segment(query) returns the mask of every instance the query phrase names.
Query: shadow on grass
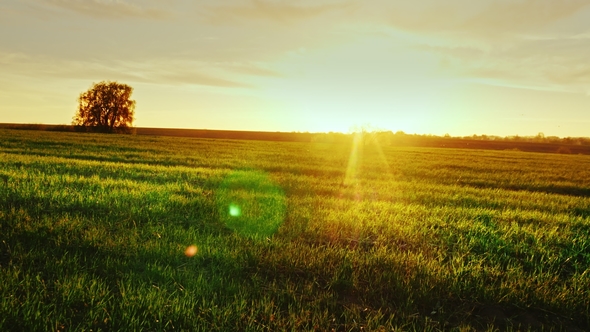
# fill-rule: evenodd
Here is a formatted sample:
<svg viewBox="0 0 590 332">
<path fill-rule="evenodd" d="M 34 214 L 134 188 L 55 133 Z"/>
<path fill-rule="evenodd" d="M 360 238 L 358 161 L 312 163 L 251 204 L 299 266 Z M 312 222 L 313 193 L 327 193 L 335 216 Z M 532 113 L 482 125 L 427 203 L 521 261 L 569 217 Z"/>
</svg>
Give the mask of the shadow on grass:
<svg viewBox="0 0 590 332">
<path fill-rule="evenodd" d="M 464 185 L 475 188 L 486 189 L 499 189 L 517 191 L 523 191 L 536 192 L 550 194 L 566 195 L 570 196 L 583 197 L 590 197 L 590 188 L 560 185 L 548 185 L 544 186 L 536 185 L 527 185 L 503 184 L 499 185 L 492 183 L 475 183 L 465 182 Z"/>
<path fill-rule="evenodd" d="M 152 330 L 166 330 L 171 328 L 162 324 L 173 322 L 175 328 L 191 329 L 200 321 L 205 324 L 206 318 L 198 318 L 199 310 L 210 305 L 208 298 L 217 305 L 229 305 L 239 289 L 248 287 L 241 285 L 247 282 L 242 263 L 229 253 L 220 252 L 206 253 L 191 258 L 184 255 L 183 244 L 172 241 L 159 247 L 147 248 L 141 244 L 144 233 L 137 239 L 130 235 L 130 245 L 123 242 L 109 244 L 108 238 L 98 241 L 86 240 L 84 230 L 65 233 L 45 227 L 39 227 L 33 230 L 14 230 L 8 232 L 4 229 L 0 249 L 0 265 L 5 271 L 18 270 L 17 278 L 1 281 L 10 284 L 9 293 L 20 305 L 4 312 L 0 324 L 3 330 L 13 331 L 62 329 L 67 330 L 94 329 L 118 330 L 130 328 L 146 328 Z M 226 234 L 211 238 L 223 242 Z M 162 314 L 169 321 L 160 321 Z M 5 287 L 2 296 L 7 297 Z"/>
</svg>

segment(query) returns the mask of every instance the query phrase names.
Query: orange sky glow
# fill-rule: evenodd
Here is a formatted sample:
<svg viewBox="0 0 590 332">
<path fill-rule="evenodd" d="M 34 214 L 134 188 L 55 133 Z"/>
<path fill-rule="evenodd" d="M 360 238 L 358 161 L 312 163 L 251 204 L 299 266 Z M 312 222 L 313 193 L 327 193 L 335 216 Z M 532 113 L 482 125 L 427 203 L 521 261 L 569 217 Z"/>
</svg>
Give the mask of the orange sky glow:
<svg viewBox="0 0 590 332">
<path fill-rule="evenodd" d="M 77 108 L 77 96 L 97 81 L 114 80 L 133 86 L 136 103 L 136 126 L 147 127 L 313 132 L 332 131 L 348 132 L 351 128 L 361 126 L 411 133 L 460 136 L 476 134 L 533 136 L 542 131 L 546 136 L 590 136 L 590 2 L 586 0 L 448 0 L 393 1 L 389 0 L 310 1 L 232 0 L 223 1 L 155 0 L 7 0 L 0 2 L 0 123 L 27 123 L 69 124 Z"/>
</svg>

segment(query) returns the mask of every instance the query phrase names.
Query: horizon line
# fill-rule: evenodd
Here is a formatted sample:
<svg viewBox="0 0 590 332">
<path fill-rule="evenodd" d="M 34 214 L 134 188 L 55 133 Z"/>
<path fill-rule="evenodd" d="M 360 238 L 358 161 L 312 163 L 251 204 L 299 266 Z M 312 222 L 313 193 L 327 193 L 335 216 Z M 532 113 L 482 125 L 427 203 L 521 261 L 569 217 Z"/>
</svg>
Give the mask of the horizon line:
<svg viewBox="0 0 590 332">
<path fill-rule="evenodd" d="M 409 133 L 402 130 L 395 130 L 384 128 L 367 128 L 370 130 L 364 131 L 361 127 L 361 131 L 368 133 L 385 133 L 390 132 L 394 134 L 399 134 L 413 136 L 430 136 L 444 138 L 475 138 L 479 137 L 500 138 L 533 138 L 541 136 L 541 138 L 554 138 L 565 139 L 567 138 L 590 139 L 590 136 L 568 136 L 546 135 L 541 131 L 536 135 L 523 135 L 517 134 L 504 136 L 491 134 L 481 134 L 461 135 L 455 136 L 448 133 L 441 135 L 429 133 Z M 192 128 L 174 127 L 154 127 L 132 126 L 131 129 L 153 129 L 176 130 L 212 131 L 263 133 L 305 134 L 313 135 L 322 134 L 335 134 L 352 135 L 360 131 L 350 131 L 346 132 L 338 131 L 314 132 L 308 131 L 281 131 L 259 130 L 233 129 Z M 76 127 L 72 124 L 30 123 L 21 122 L 17 123 L 6 123 L 0 122 L 0 129 L 24 129 L 22 128 L 9 128 L 12 126 L 43 126 L 58 127 L 62 126 L 67 127 Z"/>
</svg>

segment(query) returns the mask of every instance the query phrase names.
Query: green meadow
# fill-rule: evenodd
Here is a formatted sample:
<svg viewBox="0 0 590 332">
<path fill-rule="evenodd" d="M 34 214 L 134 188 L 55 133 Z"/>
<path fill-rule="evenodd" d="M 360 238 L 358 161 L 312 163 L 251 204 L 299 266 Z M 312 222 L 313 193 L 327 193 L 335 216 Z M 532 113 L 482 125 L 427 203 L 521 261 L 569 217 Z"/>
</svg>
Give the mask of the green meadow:
<svg viewBox="0 0 590 332">
<path fill-rule="evenodd" d="M 484 331 L 509 330 L 582 331 L 590 328 L 590 155 L 383 146 L 367 137 L 345 144 L 258 141 L 0 130 L 0 331 Z M 193 244 L 197 253 L 184 253 Z"/>
</svg>

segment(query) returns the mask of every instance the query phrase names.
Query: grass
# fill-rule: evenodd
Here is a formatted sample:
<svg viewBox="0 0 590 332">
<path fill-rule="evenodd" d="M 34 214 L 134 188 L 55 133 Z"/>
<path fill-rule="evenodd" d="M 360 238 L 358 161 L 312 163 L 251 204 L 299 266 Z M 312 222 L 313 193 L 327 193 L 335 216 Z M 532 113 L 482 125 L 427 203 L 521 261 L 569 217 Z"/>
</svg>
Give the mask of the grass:
<svg viewBox="0 0 590 332">
<path fill-rule="evenodd" d="M 431 331 L 558 330 L 577 331 L 590 329 L 590 156 L 497 151 L 391 147 L 387 146 L 199 139 L 0 130 L 0 329 L 18 331 L 138 330 L 155 331 L 299 330 L 344 331 L 367 330 Z M 196 255 L 188 258 L 183 252 L 190 244 L 199 247 Z"/>
</svg>

